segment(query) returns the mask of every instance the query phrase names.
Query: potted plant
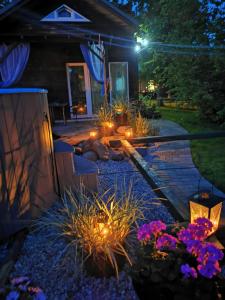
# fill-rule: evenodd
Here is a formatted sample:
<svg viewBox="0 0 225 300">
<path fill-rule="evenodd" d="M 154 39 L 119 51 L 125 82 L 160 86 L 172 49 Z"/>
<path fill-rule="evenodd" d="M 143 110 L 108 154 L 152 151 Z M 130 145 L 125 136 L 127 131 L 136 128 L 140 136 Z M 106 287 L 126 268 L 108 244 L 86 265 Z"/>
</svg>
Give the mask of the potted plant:
<svg viewBox="0 0 225 300">
<path fill-rule="evenodd" d="M 125 262 L 132 264 L 128 251 L 133 239 L 135 222 L 142 214 L 139 208 L 139 201 L 134 199 L 131 192 L 124 193 L 119 199 L 116 192 L 110 193 L 107 197 L 106 193 L 102 194 L 95 194 L 91 197 L 83 191 L 78 195 L 75 195 L 71 192 L 67 191 L 60 207 L 45 218 L 42 218 L 39 224 L 46 226 L 52 226 L 58 229 L 58 234 L 65 237 L 69 244 L 75 248 L 74 256 L 80 260 L 81 264 L 85 269 L 89 275 L 99 277 L 106 277 L 114 275 L 118 276 L 118 274 Z"/>
<path fill-rule="evenodd" d="M 99 132 L 101 136 L 108 136 L 113 135 L 114 130 L 113 113 L 110 107 L 108 105 L 106 106 L 101 107 L 99 111 L 98 112 L 98 122 Z"/>
<path fill-rule="evenodd" d="M 127 126 L 128 124 L 129 119 L 129 115 L 130 111 L 129 110 L 129 106 L 127 102 L 122 99 L 116 99 L 114 103 L 113 104 L 112 108 L 114 116 L 114 119 L 117 127 L 122 126 Z"/>
<path fill-rule="evenodd" d="M 218 300 L 221 293 L 219 289 L 221 282 L 224 284 L 224 280 L 219 275 L 221 270 L 219 262 L 223 259 L 223 252 L 207 240 L 213 225 L 208 219 L 202 218 L 198 218 L 193 224 L 189 224 L 186 229 L 178 227 L 170 229 L 169 234 L 166 230 L 166 225 L 160 221 L 155 221 L 142 225 L 138 231 L 138 239 L 141 243 L 137 262 L 132 271 L 133 284 L 140 299 L 149 299 L 150 295 L 152 299 L 169 300 L 201 299 Z"/>
</svg>

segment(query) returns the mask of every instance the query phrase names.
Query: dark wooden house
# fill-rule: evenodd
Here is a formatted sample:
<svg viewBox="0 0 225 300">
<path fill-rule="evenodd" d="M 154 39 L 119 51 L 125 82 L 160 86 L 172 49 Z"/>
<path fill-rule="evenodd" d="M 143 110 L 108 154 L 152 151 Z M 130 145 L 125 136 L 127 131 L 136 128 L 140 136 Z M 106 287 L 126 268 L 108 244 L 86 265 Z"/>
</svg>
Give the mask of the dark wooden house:
<svg viewBox="0 0 225 300">
<path fill-rule="evenodd" d="M 29 60 L 21 78 L 13 87 L 33 87 L 44 88 L 48 90 L 48 99 L 50 106 L 65 105 L 65 112 L 68 118 L 88 118 L 94 116 L 103 103 L 102 85 L 93 78 L 81 51 L 80 44 L 104 42 L 105 89 L 107 93 L 109 102 L 119 99 L 128 100 L 135 97 L 138 90 L 138 73 L 137 60 L 134 48 L 133 34 L 137 29 L 137 21 L 114 6 L 109 1 L 103 0 L 14 0 L 12 4 L 0 11 L 0 44 L 15 45 L 15 43 L 29 43 L 30 47 Z M 58 118 L 61 118 L 61 109 L 58 109 Z"/>
</svg>

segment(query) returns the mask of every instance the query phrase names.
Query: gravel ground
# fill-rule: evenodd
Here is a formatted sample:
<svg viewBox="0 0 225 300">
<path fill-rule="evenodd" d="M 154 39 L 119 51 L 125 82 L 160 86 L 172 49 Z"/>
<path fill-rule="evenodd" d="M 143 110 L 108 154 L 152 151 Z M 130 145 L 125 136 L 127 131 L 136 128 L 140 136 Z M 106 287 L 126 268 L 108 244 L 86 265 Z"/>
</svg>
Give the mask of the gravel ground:
<svg viewBox="0 0 225 300">
<path fill-rule="evenodd" d="M 144 214 L 146 221 L 158 220 L 159 219 L 164 222 L 168 224 L 174 223 L 175 221 L 162 202 L 156 195 L 149 185 L 138 171 L 134 164 L 130 161 L 126 160 L 122 162 L 110 161 L 106 162 L 102 161 L 98 161 L 97 164 L 100 172 L 99 179 L 99 187 L 104 190 L 113 189 L 113 186 L 117 185 L 117 188 L 121 191 L 130 186 L 132 186 L 132 190 L 134 195 L 142 200 L 143 200 L 145 209 Z"/>
<path fill-rule="evenodd" d="M 29 276 L 33 283 L 43 289 L 49 300 L 79 299 L 80 300 L 136 300 L 137 298 L 130 279 L 123 271 L 120 275 L 119 280 L 115 278 L 102 279 L 90 278 L 81 273 L 74 259 L 74 252 L 72 248 L 66 248 L 66 242 L 61 238 L 57 239 L 53 239 L 54 233 L 53 229 L 45 228 L 45 230 L 37 231 L 29 234 L 26 239 L 22 251 L 21 255 L 15 266 L 12 276 Z M 122 162 L 118 162 L 110 161 L 106 162 L 98 161 L 97 164 L 100 172 L 99 179 L 101 192 L 113 187 L 116 181 L 120 191 L 132 184 L 134 194 L 143 199 L 146 206 L 145 214 L 146 220 L 151 220 L 160 219 L 167 223 L 175 222 L 167 210 L 157 198 L 149 186 L 131 162 L 125 160 Z"/>
</svg>

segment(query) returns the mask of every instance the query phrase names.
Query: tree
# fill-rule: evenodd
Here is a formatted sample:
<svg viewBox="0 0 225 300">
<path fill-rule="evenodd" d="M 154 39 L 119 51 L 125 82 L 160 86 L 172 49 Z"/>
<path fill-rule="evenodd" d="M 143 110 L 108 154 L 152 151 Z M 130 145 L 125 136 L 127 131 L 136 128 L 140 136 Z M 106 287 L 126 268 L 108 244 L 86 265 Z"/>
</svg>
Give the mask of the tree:
<svg viewBox="0 0 225 300">
<path fill-rule="evenodd" d="M 188 100 L 198 104 L 200 109 L 201 113 L 220 123 L 225 122 L 225 90 L 223 81 L 225 77 L 224 49 L 223 49 L 225 37 L 224 38 L 223 17 L 220 13 L 219 2 L 215 0 L 214 10 L 209 10 L 208 1 L 188 0 L 151 0 L 148 9 L 142 17 L 139 33 L 150 41 L 150 47 L 140 53 L 141 77 L 147 79 L 154 79 L 160 86 L 165 88 L 175 97 L 182 100 Z"/>
</svg>

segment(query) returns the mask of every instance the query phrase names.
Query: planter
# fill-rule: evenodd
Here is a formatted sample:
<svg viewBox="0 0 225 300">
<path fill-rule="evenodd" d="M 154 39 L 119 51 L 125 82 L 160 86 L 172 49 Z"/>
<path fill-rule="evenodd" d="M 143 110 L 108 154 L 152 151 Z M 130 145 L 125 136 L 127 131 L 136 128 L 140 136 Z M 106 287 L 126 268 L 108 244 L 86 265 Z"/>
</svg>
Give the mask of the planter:
<svg viewBox="0 0 225 300">
<path fill-rule="evenodd" d="M 98 127 L 99 135 L 103 137 L 108 136 L 112 136 L 114 133 L 114 128 L 110 128 L 106 126 L 100 126 Z"/>
<path fill-rule="evenodd" d="M 115 268 L 113 268 L 111 264 L 103 255 L 99 255 L 99 257 L 94 259 L 93 260 L 93 256 L 91 256 L 85 261 L 84 266 L 89 276 L 98 277 L 107 277 L 116 276 L 116 272 Z M 117 262 L 119 272 L 123 268 L 126 262 L 126 258 L 124 256 L 116 254 L 114 254 Z"/>
<path fill-rule="evenodd" d="M 115 122 L 118 128 L 120 126 L 124 126 L 128 125 L 128 118 L 127 113 L 119 113 L 121 114 L 116 113 L 114 117 Z"/>
</svg>

